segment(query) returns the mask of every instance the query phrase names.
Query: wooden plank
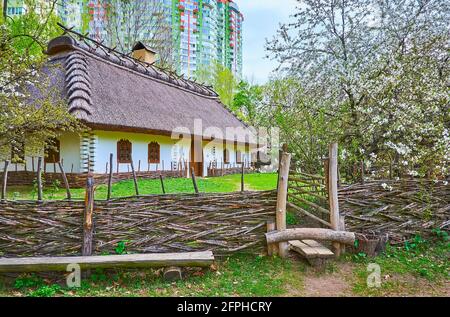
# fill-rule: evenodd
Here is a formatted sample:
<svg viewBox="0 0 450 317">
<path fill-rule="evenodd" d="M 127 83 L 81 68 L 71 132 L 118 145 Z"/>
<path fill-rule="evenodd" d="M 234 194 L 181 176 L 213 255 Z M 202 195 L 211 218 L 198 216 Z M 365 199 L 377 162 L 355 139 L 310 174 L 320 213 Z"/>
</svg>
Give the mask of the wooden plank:
<svg viewBox="0 0 450 317">
<path fill-rule="evenodd" d="M 106 256 L 86 256 L 64 257 L 41 257 L 19 258 L 0 258 L 0 272 L 35 272 L 66 271 L 68 264 L 76 264 L 80 265 L 81 269 L 108 268 L 134 268 L 157 267 L 168 267 L 172 266 L 183 267 L 209 267 L 214 261 L 214 257 L 211 251 L 203 252 L 179 253 L 151 254 L 110 255 Z"/>
<path fill-rule="evenodd" d="M 334 253 L 326 247 L 318 242 L 314 240 L 302 240 L 303 243 L 315 249 L 319 257 L 334 257 Z"/>
<path fill-rule="evenodd" d="M 298 240 L 291 240 L 293 241 L 289 241 L 290 249 L 298 253 L 304 257 L 307 258 L 312 258 L 317 257 L 317 253 L 315 249 L 314 248 L 309 246 Z"/>
</svg>

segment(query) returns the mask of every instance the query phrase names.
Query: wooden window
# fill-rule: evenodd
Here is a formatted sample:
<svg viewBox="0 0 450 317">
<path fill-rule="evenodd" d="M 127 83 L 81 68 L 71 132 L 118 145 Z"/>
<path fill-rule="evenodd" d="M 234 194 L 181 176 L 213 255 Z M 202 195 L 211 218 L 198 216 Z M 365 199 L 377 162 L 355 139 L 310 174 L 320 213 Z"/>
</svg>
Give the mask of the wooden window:
<svg viewBox="0 0 450 317">
<path fill-rule="evenodd" d="M 48 141 L 46 146 L 44 162 L 47 163 L 58 163 L 60 160 L 60 141 L 56 139 L 51 139 L 53 140 Z"/>
<path fill-rule="evenodd" d="M 225 164 L 229 164 L 230 162 L 230 154 L 228 149 L 224 149 L 223 152 L 223 159 Z"/>
<path fill-rule="evenodd" d="M 241 164 L 243 162 L 242 159 L 242 155 L 241 151 L 237 151 L 236 154 L 236 163 Z"/>
<path fill-rule="evenodd" d="M 16 141 L 12 141 L 11 144 L 11 162 L 14 163 L 24 163 L 25 161 L 25 146 L 24 142 Z"/>
<path fill-rule="evenodd" d="M 131 163 L 132 157 L 132 144 L 130 141 L 126 140 L 120 140 L 117 144 L 117 155 L 118 163 Z"/>
<path fill-rule="evenodd" d="M 160 147 L 159 143 L 155 142 L 153 142 L 148 145 L 148 161 L 149 163 L 158 164 L 160 163 Z"/>
</svg>

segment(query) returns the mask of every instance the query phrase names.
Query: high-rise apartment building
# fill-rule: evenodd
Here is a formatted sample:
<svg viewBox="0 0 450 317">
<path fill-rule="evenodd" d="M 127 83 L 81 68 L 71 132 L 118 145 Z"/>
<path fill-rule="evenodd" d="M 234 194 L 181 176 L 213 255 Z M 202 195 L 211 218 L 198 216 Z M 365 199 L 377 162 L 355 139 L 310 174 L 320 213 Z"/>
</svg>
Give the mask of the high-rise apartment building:
<svg viewBox="0 0 450 317">
<path fill-rule="evenodd" d="M 242 38 L 243 16 L 238 7 L 232 0 L 165 0 L 166 8 L 170 8 L 171 18 L 171 22 L 173 29 L 173 36 L 175 47 L 180 49 L 175 54 L 175 59 L 179 71 L 189 76 L 194 76 L 197 71 L 210 67 L 214 62 L 218 62 L 228 68 L 238 77 L 242 77 Z"/>
<path fill-rule="evenodd" d="M 178 72 L 189 77 L 195 77 L 197 72 L 210 68 L 216 61 L 228 68 L 238 77 L 242 77 L 242 31 L 244 18 L 237 5 L 231 0 L 138 0 L 142 1 L 159 1 L 161 4 L 160 8 L 168 26 L 172 31 L 172 61 Z M 107 26 L 108 16 L 107 11 L 111 1 L 105 0 L 58 0 L 57 12 L 66 26 L 82 33 L 89 33 L 90 37 L 100 41 L 108 38 Z M 23 4 L 23 0 L 9 0 L 8 15 L 23 14 L 26 9 Z M 145 43 L 150 31 L 143 30 L 139 40 Z M 148 12 L 148 14 L 155 14 L 155 12 Z M 123 33 L 117 35 L 125 37 Z"/>
</svg>

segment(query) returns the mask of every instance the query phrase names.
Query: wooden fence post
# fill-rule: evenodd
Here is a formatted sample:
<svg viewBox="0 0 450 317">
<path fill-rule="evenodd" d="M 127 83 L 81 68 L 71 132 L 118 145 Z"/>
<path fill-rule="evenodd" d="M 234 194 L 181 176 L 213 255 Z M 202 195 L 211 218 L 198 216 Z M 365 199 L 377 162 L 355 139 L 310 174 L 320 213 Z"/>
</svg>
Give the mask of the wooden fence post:
<svg viewBox="0 0 450 317">
<path fill-rule="evenodd" d="M 83 236 L 82 255 L 84 256 L 88 256 L 92 255 L 93 237 L 93 220 L 94 198 L 94 179 L 92 173 L 89 173 L 87 178 L 85 198 L 84 220 L 83 224 L 84 228 L 83 232 Z"/>
<path fill-rule="evenodd" d="M 131 163 L 130 163 L 132 171 L 133 178 L 135 189 L 136 196 L 139 196 L 139 191 L 138 186 L 137 179 L 134 167 L 133 160 L 131 160 Z"/>
<path fill-rule="evenodd" d="M 71 196 L 70 189 L 66 174 L 64 170 L 63 166 L 61 162 L 58 162 L 58 165 L 62 175 L 63 180 L 66 190 L 66 196 L 67 200 L 71 200 Z"/>
<path fill-rule="evenodd" d="M 37 169 L 37 178 L 38 200 L 40 203 L 43 199 L 43 194 L 42 179 L 42 175 L 41 171 L 42 167 L 42 157 L 40 157 L 38 158 Z"/>
<path fill-rule="evenodd" d="M 283 152 L 281 158 L 279 169 L 278 186 L 277 196 L 276 219 L 276 223 L 277 231 L 282 231 L 286 230 L 286 211 L 288 188 L 288 182 L 291 158 L 291 154 Z M 279 245 L 279 255 L 283 258 L 287 257 L 288 251 L 288 242 L 280 242 Z"/>
<path fill-rule="evenodd" d="M 338 164 L 338 143 L 334 143 L 329 146 L 329 200 L 330 216 L 330 220 L 331 228 L 336 231 L 340 231 L 339 207 L 338 194 L 338 178 L 337 174 Z M 335 255 L 339 258 L 341 251 L 340 244 L 336 242 L 333 245 Z"/>
<path fill-rule="evenodd" d="M 244 179 L 244 175 L 245 171 L 244 167 L 244 163 L 242 163 L 241 172 L 241 192 L 244 192 L 245 188 Z"/>
<path fill-rule="evenodd" d="M 268 251 L 268 256 L 278 255 L 278 245 L 276 244 L 269 244 L 267 245 Z M 268 233 L 274 231 L 276 231 L 276 224 L 275 220 L 272 219 L 267 221 L 267 231 Z"/>
<path fill-rule="evenodd" d="M 162 174 L 160 174 L 159 177 L 160 178 L 161 186 L 163 194 L 166 194 L 164 183 Z"/>
<path fill-rule="evenodd" d="M 191 175 L 193 183 L 194 189 L 196 194 L 200 193 L 199 192 L 196 180 L 195 171 L 193 167 L 191 167 Z"/>
<path fill-rule="evenodd" d="M 7 184 L 8 170 L 10 162 L 9 160 L 6 160 L 4 164 L 4 169 L 2 185 L 1 201 L 4 202 L 6 199 L 7 188 Z"/>
<path fill-rule="evenodd" d="M 361 174 L 361 184 L 363 184 L 364 186 L 365 182 L 365 175 L 364 164 L 364 160 L 361 160 L 360 164 Z"/>
<path fill-rule="evenodd" d="M 111 198 L 112 189 L 112 185 L 113 167 L 113 155 L 114 154 L 110 153 L 109 168 L 108 185 L 107 198 L 108 202 Z"/>
</svg>

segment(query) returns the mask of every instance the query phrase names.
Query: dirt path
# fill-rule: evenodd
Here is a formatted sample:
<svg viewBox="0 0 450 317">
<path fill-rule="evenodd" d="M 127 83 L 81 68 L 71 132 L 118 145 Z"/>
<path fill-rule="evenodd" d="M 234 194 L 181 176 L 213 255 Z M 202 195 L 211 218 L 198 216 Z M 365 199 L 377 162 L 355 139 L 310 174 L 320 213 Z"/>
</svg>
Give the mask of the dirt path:
<svg viewBox="0 0 450 317">
<path fill-rule="evenodd" d="M 437 296 L 450 297 L 450 281 L 437 283 L 433 282 L 407 274 L 386 275 L 382 276 L 382 287 L 378 289 L 370 289 L 365 286 L 365 280 L 358 277 L 358 268 L 357 264 L 346 262 L 331 262 L 325 267 L 320 269 L 311 267 L 305 264 L 306 268 L 303 272 L 298 272 L 299 276 L 302 280 L 301 286 L 288 285 L 285 296 L 292 297 L 341 297 L 364 296 L 405 296 L 420 297 Z"/>
</svg>

